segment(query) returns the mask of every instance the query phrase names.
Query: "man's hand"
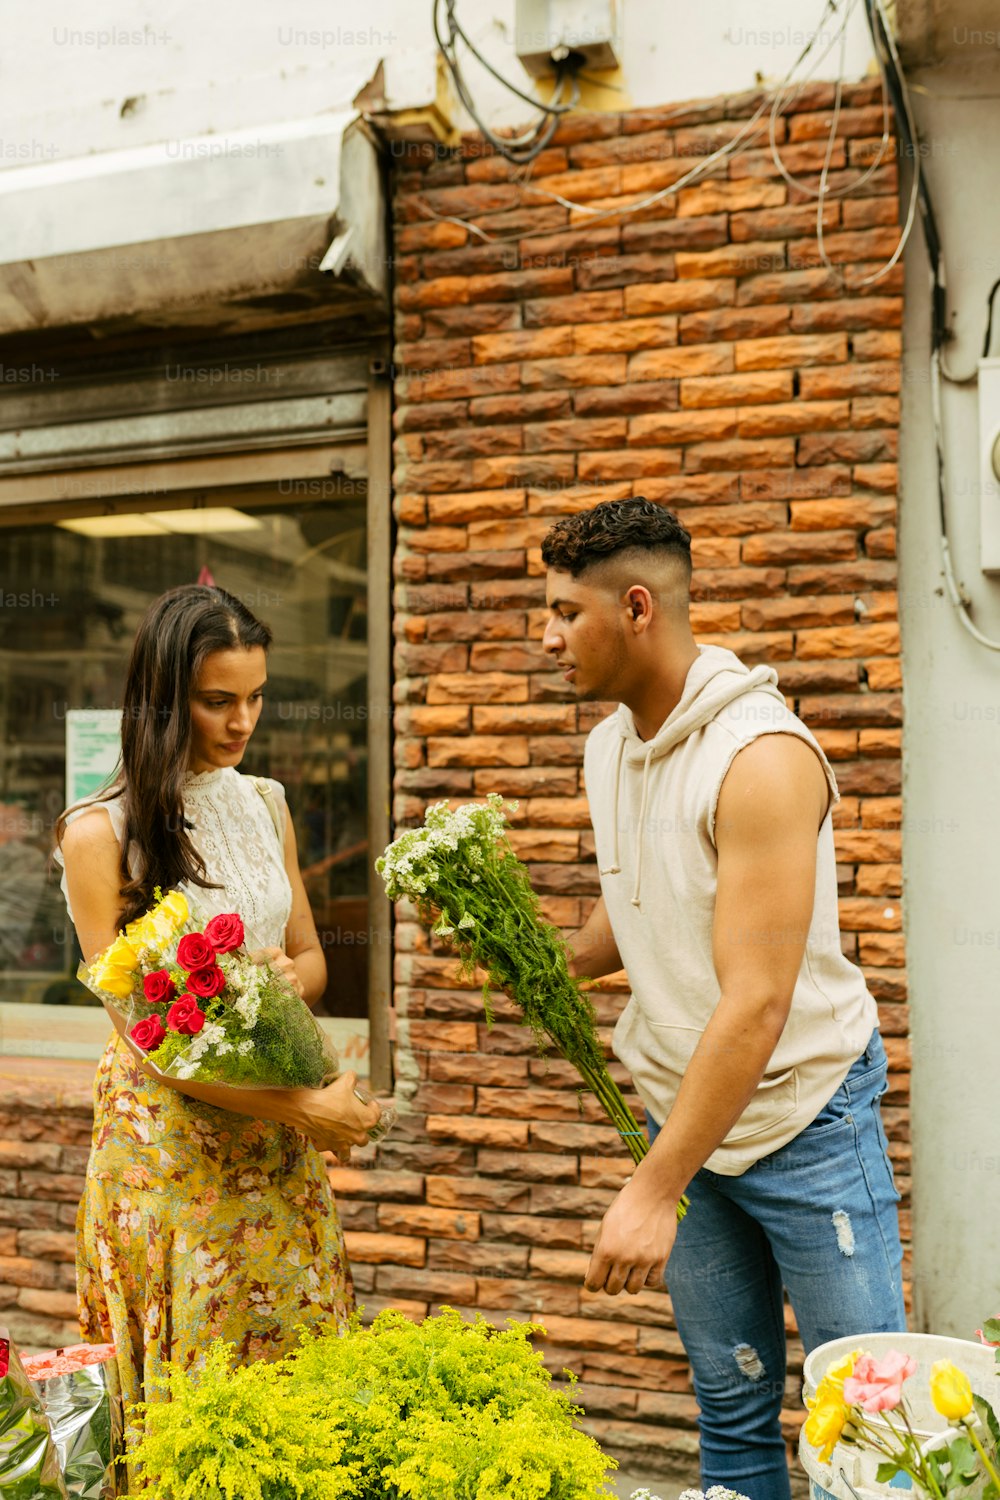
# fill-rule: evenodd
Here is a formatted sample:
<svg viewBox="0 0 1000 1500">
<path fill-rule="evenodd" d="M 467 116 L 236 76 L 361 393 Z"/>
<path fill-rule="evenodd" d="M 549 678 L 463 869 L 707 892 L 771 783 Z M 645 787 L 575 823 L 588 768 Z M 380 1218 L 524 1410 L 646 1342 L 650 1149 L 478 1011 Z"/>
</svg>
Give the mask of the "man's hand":
<svg viewBox="0 0 1000 1500">
<path fill-rule="evenodd" d="M 623 1290 L 635 1295 L 646 1286 L 656 1286 L 662 1282 L 677 1230 L 677 1201 L 657 1190 L 657 1184 L 637 1172 L 621 1191 L 604 1217 L 584 1283 L 586 1290 L 616 1295 Z"/>
</svg>

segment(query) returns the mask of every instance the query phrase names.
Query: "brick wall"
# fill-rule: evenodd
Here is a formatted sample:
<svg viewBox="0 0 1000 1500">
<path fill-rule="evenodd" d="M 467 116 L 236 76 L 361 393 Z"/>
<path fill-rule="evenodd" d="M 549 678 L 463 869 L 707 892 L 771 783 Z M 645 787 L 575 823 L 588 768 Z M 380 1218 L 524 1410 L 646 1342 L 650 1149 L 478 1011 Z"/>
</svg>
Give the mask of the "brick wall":
<svg viewBox="0 0 1000 1500">
<path fill-rule="evenodd" d="M 844 941 L 877 995 L 892 1070 L 885 1114 L 901 1188 L 908 1188 L 906 993 L 900 918 L 900 714 L 894 531 L 901 277 L 897 269 L 871 287 L 861 285 L 895 248 L 897 207 L 893 151 L 858 191 L 829 205 L 824 227 L 831 272 L 818 255 L 814 202 L 776 173 L 762 132 L 709 178 L 647 208 L 591 223 L 550 195 L 615 211 L 670 184 L 744 125 L 758 99 L 742 96 L 613 116 L 571 116 L 526 181 L 474 140 L 439 160 L 417 147 L 394 162 L 397 360 L 396 821 L 418 822 L 428 801 L 498 792 L 520 799 L 513 837 L 551 919 L 568 930 L 580 926 L 599 887 L 579 772 L 584 736 L 604 708 L 577 704 L 539 649 L 544 617 L 539 541 L 555 517 L 600 499 L 639 493 L 676 507 L 694 534 L 696 634 L 777 666 L 783 689 L 833 760 L 844 796 L 836 816 Z M 459 982 L 455 962 L 402 911 L 396 941 L 397 1076 L 405 1114 L 384 1147 L 333 1173 L 360 1293 L 371 1313 L 390 1304 L 420 1315 L 444 1302 L 503 1318 L 543 1318 L 546 1362 L 575 1372 L 592 1431 L 631 1462 L 693 1478 L 696 1409 L 665 1293 L 613 1300 L 584 1293 L 580 1283 L 600 1217 L 629 1170 L 619 1142 L 563 1063 L 539 1059 L 504 1001 L 489 1033 L 477 992 Z M 76 1064 L 6 1065 L 0 1125 L 0 1305 L 25 1340 L 41 1345 L 72 1337 L 72 1227 L 89 1137 L 89 1069 Z M 824 159 L 833 88 L 809 86 L 777 126 L 787 169 L 815 186 Z M 831 186 L 846 186 L 876 151 L 883 117 L 874 85 L 847 89 L 830 167 Z M 623 999 L 623 985 L 607 981 L 595 1001 L 608 1036 Z M 786 1407 L 790 1439 L 801 1416 L 793 1362 Z M 500 243 L 485 243 L 453 218 L 470 220 Z"/>
<path fill-rule="evenodd" d="M 474 139 L 441 160 L 415 147 L 395 171 L 397 376 L 396 819 L 417 822 L 429 800 L 501 793 L 520 799 L 513 837 L 551 920 L 570 930 L 583 921 L 599 888 L 580 770 L 584 735 L 607 706 L 579 705 L 539 649 L 545 616 L 540 541 L 555 517 L 605 498 L 642 494 L 676 508 L 694 535 L 694 624 L 699 638 L 776 665 L 783 690 L 832 758 L 844 797 L 836 815 L 844 942 L 878 998 L 892 1071 L 886 1117 L 902 1188 L 907 1188 L 907 1028 L 900 914 L 900 713 L 894 534 L 901 305 L 899 270 L 863 286 L 894 250 L 898 232 L 894 152 L 856 193 L 829 205 L 823 227 L 829 270 L 817 249 L 815 202 L 778 175 L 762 133 L 708 178 L 643 210 L 597 221 L 551 197 L 617 211 L 673 182 L 743 126 L 759 100 L 742 96 L 671 108 L 568 119 L 526 181 Z M 600 1218 L 630 1168 L 617 1140 L 566 1065 L 538 1059 L 509 1007 L 488 1032 L 477 993 L 460 983 L 454 959 L 403 912 L 397 930 L 398 1070 L 409 1113 L 373 1175 L 337 1174 L 358 1231 L 353 1254 L 371 1306 L 401 1301 L 418 1314 L 441 1303 L 545 1321 L 547 1363 L 574 1370 L 592 1429 L 619 1454 L 691 1477 L 696 1409 L 665 1293 L 613 1300 L 585 1293 L 580 1284 Z M 817 184 L 834 95 L 826 86 L 807 89 L 777 128 L 788 171 Z M 865 84 L 847 92 L 830 167 L 835 188 L 857 178 L 882 133 L 878 88 Z M 622 1005 L 623 985 L 606 983 L 596 1002 L 607 1035 Z M 801 1410 L 794 1373 L 788 1387 L 788 1435 L 794 1437 Z"/>
</svg>

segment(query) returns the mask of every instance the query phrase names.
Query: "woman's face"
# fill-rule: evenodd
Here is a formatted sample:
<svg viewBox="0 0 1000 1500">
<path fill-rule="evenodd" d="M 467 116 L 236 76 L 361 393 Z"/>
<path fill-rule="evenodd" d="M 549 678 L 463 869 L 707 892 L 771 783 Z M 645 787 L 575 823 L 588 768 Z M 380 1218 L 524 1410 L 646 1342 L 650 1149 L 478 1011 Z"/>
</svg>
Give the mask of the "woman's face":
<svg viewBox="0 0 1000 1500">
<path fill-rule="evenodd" d="M 264 687 L 266 680 L 266 656 L 262 647 L 257 646 L 246 649 L 239 647 L 212 653 L 205 658 L 192 688 L 190 705 L 192 725 L 192 737 L 189 770 L 196 773 L 239 764 L 262 709 Z"/>
</svg>

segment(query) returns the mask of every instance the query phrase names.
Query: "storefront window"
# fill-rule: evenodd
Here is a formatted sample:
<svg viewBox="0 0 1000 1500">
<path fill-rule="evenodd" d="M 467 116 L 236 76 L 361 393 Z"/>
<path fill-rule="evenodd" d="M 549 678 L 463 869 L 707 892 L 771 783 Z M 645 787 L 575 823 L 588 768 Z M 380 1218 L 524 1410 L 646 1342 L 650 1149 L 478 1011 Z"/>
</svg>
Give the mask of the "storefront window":
<svg viewBox="0 0 1000 1500">
<path fill-rule="evenodd" d="M 49 855 L 54 821 L 67 801 L 67 734 L 75 711 L 119 708 L 126 664 L 136 626 L 148 603 L 167 588 L 208 578 L 237 596 L 274 631 L 264 712 L 240 770 L 273 776 L 284 783 L 297 834 L 301 867 L 327 958 L 329 981 L 318 1014 L 361 1017 L 367 1013 L 368 851 L 366 834 L 368 709 L 366 518 L 365 497 L 301 503 L 292 482 L 264 491 L 219 492 L 154 510 L 97 517 L 0 530 L 0 902 L 0 1000 L 59 1005 L 98 1004 L 74 978 L 79 954 Z M 77 757 L 70 770 L 85 780 L 88 766 Z M 100 718 L 90 726 L 99 739 Z"/>
</svg>

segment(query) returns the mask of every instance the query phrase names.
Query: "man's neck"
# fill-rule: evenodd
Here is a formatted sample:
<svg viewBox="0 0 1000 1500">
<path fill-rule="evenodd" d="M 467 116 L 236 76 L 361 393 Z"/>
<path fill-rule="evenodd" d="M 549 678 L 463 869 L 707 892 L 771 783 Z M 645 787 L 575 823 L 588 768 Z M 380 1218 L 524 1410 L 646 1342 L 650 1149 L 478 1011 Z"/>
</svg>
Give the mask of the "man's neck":
<svg viewBox="0 0 1000 1500">
<path fill-rule="evenodd" d="M 664 661 L 659 671 L 642 683 L 623 700 L 632 713 L 636 731 L 642 741 L 647 742 L 654 738 L 665 721 L 676 708 L 682 697 L 688 674 L 700 652 L 692 638 L 683 648 Z"/>
</svg>

